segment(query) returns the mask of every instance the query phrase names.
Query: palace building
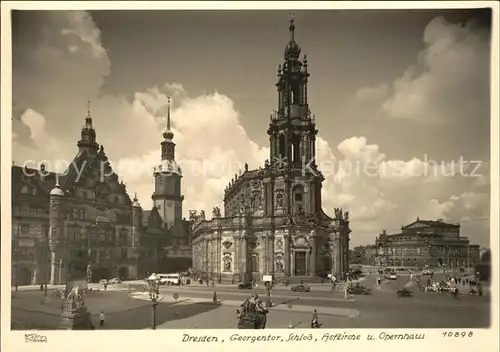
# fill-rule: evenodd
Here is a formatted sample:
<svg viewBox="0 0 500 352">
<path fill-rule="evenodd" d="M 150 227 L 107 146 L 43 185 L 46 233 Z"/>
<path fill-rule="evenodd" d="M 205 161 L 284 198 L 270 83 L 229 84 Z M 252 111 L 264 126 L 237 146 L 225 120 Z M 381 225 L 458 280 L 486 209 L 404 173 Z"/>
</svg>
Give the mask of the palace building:
<svg viewBox="0 0 500 352">
<path fill-rule="evenodd" d="M 262 280 L 263 275 L 272 275 L 277 279 L 293 278 L 303 280 L 325 275 L 332 272 L 338 275 L 348 272 L 349 214 L 337 208 L 333 220 L 322 211 L 321 193 L 324 177 L 315 162 L 317 129 L 314 116 L 309 109 L 307 88 L 309 77 L 307 57 L 300 58 L 301 49 L 295 40 L 295 26 L 292 18 L 289 29 L 291 38 L 284 51 L 284 63 L 278 67 L 278 79 L 276 85 L 278 93 L 278 109 L 271 115 L 268 131 L 270 146 L 270 158 L 257 170 L 249 170 L 247 164 L 244 171 L 234 177 L 224 192 L 224 217 L 218 207 L 213 209 L 212 219 L 206 219 L 205 212 L 192 211 L 193 268 L 200 277 L 220 282 L 245 282 L 251 280 Z"/>
<path fill-rule="evenodd" d="M 86 259 L 88 278 L 94 281 L 115 277 L 123 279 L 144 277 L 148 272 L 177 272 L 191 268 L 190 223 L 181 217 L 183 197 L 180 192 L 182 172 L 175 162 L 175 145 L 170 127 L 170 108 L 169 104 L 167 130 L 163 135 L 161 162 L 154 169 L 155 188 L 152 197 L 155 206 L 149 211 L 143 210 L 136 197 L 131 201 L 124 184 L 113 171 L 104 150 L 96 141 L 96 133 L 89 110 L 78 143 L 78 152 L 69 167 L 61 174 L 49 172 L 42 163 L 37 169 L 12 165 L 12 281 L 14 285 L 40 284 L 44 283 L 59 284 L 71 280 L 73 263 Z"/>
<path fill-rule="evenodd" d="M 480 260 L 479 245 L 472 245 L 467 237 L 460 236 L 460 225 L 447 223 L 440 220 L 422 220 L 418 218 L 414 222 L 401 228 L 401 233 L 388 235 L 385 231 L 376 238 L 375 245 L 371 247 L 374 265 L 401 267 L 423 267 L 427 266 L 433 268 L 439 267 L 450 268 L 473 268 Z"/>
</svg>

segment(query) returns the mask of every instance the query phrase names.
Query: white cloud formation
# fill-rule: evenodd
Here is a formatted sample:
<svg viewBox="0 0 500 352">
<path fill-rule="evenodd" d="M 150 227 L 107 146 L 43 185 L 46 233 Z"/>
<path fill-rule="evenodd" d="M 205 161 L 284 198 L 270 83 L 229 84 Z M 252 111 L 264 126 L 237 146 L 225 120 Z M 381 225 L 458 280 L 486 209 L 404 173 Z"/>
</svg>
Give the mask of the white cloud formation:
<svg viewBox="0 0 500 352">
<path fill-rule="evenodd" d="M 112 65 L 101 43 L 99 31 L 88 14 L 69 12 L 43 14 L 51 17 L 47 30 L 40 31 L 39 45 L 23 49 L 30 59 L 30 68 L 14 67 L 16 105 L 27 108 L 21 120 L 14 123 L 13 158 L 18 164 L 27 159 L 40 160 L 57 158 L 71 160 L 76 152 L 76 142 L 86 114 L 85 100 L 92 99 L 92 111 L 98 142 L 102 143 L 117 172 L 127 185 L 129 192 L 136 192 L 145 208 L 152 206 L 150 199 L 154 185 L 151 168 L 160 161 L 161 134 L 166 126 L 167 96 L 173 96 L 171 115 L 177 150 L 176 158 L 183 171 L 184 215 L 191 209 L 204 209 L 208 212 L 214 205 L 221 205 L 225 185 L 247 162 L 251 168 L 261 165 L 269 154 L 268 146 L 259 146 L 250 139 L 241 124 L 238 112 L 229 96 L 214 91 L 200 96 L 190 96 L 179 82 L 158 82 L 157 86 L 135 94 L 131 102 L 122 97 L 99 94 L 99 90 Z M 323 193 L 323 203 L 326 213 L 332 213 L 332 207 L 342 206 L 351 213 L 352 244 L 371 242 L 382 229 L 394 230 L 418 217 L 432 219 L 441 218 L 455 222 L 488 216 L 489 191 L 485 165 L 482 177 L 447 176 L 429 159 L 392 160 L 364 136 L 351 137 L 332 147 L 323 135 L 317 139 L 317 161 L 326 177 Z M 419 57 L 417 65 L 391 84 L 383 83 L 374 88 L 362 88 L 356 96 L 361 101 L 378 102 L 389 116 L 419 118 L 423 115 L 438 119 L 456 110 L 456 104 L 449 104 L 450 91 L 459 92 L 464 79 L 475 79 L 474 72 L 478 51 L 486 49 L 470 28 L 451 25 L 440 19 L 434 19 L 424 33 L 426 49 Z M 486 244 L 487 228 L 482 223 L 474 229 L 476 238 Z M 475 97 L 459 97 L 472 109 L 483 101 Z M 474 68 L 464 73 L 458 64 Z M 443 83 L 444 75 L 453 73 L 453 78 Z M 448 160 L 443 169 L 454 169 Z M 27 127 L 29 136 L 21 137 Z M 443 96 L 443 88 L 449 89 Z"/>
<path fill-rule="evenodd" d="M 424 32 L 423 40 L 425 44 L 425 49 L 419 53 L 416 64 L 409 66 L 403 75 L 390 84 L 382 83 L 373 87 L 363 87 L 357 93 L 358 100 L 376 100 L 386 117 L 415 119 L 420 121 L 439 122 L 451 119 L 467 119 L 478 114 L 478 111 L 488 111 L 489 99 L 488 85 L 481 83 L 489 81 L 489 66 L 487 65 L 490 47 L 489 40 L 481 30 L 473 27 L 473 23 L 461 24 L 451 24 L 442 17 L 437 17 L 428 24 Z M 464 87 L 472 87 L 481 89 L 464 89 Z"/>
</svg>

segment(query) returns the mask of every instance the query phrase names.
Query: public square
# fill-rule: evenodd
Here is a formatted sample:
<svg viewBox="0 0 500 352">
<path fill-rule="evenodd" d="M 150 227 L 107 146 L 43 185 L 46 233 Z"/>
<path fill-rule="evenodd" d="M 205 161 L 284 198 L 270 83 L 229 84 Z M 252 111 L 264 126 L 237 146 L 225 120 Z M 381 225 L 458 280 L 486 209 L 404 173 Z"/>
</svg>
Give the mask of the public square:
<svg viewBox="0 0 500 352">
<path fill-rule="evenodd" d="M 458 300 L 451 295 L 420 291 L 408 276 L 402 275 L 395 281 L 383 281 L 380 286 L 376 286 L 376 276 L 371 275 L 363 279 L 360 284 L 372 289 L 372 295 L 350 295 L 346 299 L 342 291 L 332 292 L 330 284 L 310 285 L 311 293 L 291 292 L 290 287 L 278 286 L 272 292 L 273 305 L 268 315 L 267 328 L 309 328 L 313 310 L 317 310 L 322 328 L 487 328 L 490 324 L 490 294 L 488 289 L 483 297 L 460 294 Z M 160 290 L 161 301 L 156 308 L 156 329 L 220 329 L 237 328 L 236 310 L 244 299 L 256 291 L 262 298 L 266 294 L 264 289 L 242 290 L 230 285 L 218 285 L 214 287 L 196 284 L 180 286 L 162 286 Z M 147 292 L 129 292 L 127 283 L 110 286 L 107 291 L 101 290 L 97 293 L 88 294 L 85 301 L 92 316 L 94 326 L 99 330 L 99 313 L 102 308 L 106 315 L 104 329 L 152 329 L 152 305 Z M 14 293 L 12 301 L 12 329 L 57 329 L 60 320 L 61 302 L 51 296 L 52 289 L 48 291 L 49 303 L 41 304 L 44 293 L 30 287 L 25 287 Z M 414 297 L 397 297 L 396 290 L 404 287 L 408 288 L 414 293 Z M 173 299 L 174 292 L 179 294 L 177 301 Z M 213 302 L 214 291 L 217 296 L 217 303 Z M 291 302 L 291 311 L 287 309 Z"/>
</svg>

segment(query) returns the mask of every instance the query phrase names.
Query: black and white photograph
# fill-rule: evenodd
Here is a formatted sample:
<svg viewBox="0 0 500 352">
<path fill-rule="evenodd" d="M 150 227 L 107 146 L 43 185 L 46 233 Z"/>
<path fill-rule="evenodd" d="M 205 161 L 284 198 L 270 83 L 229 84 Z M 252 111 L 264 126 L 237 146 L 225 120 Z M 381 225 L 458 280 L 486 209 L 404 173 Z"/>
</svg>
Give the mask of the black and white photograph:
<svg viewBox="0 0 500 352">
<path fill-rule="evenodd" d="M 2 193 L 2 238 L 9 237 L 11 248 L 2 246 L 2 286 L 10 287 L 10 330 L 17 331 L 76 330 L 178 330 L 187 342 L 193 329 L 305 329 L 307 334 L 323 328 L 317 339 L 339 339 L 351 329 L 412 329 L 413 339 L 419 339 L 419 329 L 441 329 L 470 335 L 476 329 L 490 329 L 495 318 L 491 306 L 497 306 L 492 261 L 498 250 L 498 227 L 492 228 L 491 201 L 499 196 L 492 191 L 491 171 L 497 172 L 498 160 L 492 166 L 492 97 L 491 80 L 493 11 L 491 7 L 404 9 L 297 9 L 291 1 L 286 9 L 251 9 L 79 9 L 49 10 L 17 9 L 10 11 L 12 69 L 11 116 L 2 115 L 2 145 L 11 144 L 7 158 L 2 157 L 2 183 L 10 179 L 10 195 Z"/>
</svg>

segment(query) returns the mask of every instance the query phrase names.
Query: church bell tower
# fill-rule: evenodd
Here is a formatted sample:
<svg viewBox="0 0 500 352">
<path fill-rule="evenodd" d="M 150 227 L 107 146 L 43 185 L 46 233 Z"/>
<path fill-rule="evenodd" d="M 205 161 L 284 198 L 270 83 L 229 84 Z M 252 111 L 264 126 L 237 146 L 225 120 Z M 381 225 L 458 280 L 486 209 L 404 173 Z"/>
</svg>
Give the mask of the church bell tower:
<svg viewBox="0 0 500 352">
<path fill-rule="evenodd" d="M 176 222 L 182 220 L 182 203 L 184 198 L 181 194 L 181 183 L 182 173 L 181 169 L 177 164 L 175 160 L 175 144 L 173 141 L 174 134 L 171 130 L 170 115 L 170 98 L 168 98 L 167 123 L 167 127 L 163 135 L 164 140 L 161 143 L 161 162 L 154 168 L 155 188 L 152 198 L 155 206 L 167 228 L 169 228 Z"/>
<path fill-rule="evenodd" d="M 284 197 L 283 202 L 276 202 L 276 213 L 295 215 L 305 214 L 309 216 L 321 214 L 321 190 L 324 177 L 317 168 L 315 146 L 317 132 L 315 118 L 309 108 L 307 87 L 310 75 L 308 71 L 308 61 L 305 55 L 301 58 L 301 49 L 295 39 L 295 26 L 293 14 L 289 26 L 289 40 L 284 51 L 284 62 L 278 66 L 277 81 L 276 85 L 278 93 L 278 108 L 271 114 L 268 131 L 270 146 L 270 163 L 275 173 L 276 177 L 283 178 L 285 185 L 281 188 L 275 189 L 276 197 Z M 278 208 L 282 208 L 281 213 Z"/>
<path fill-rule="evenodd" d="M 278 79 L 276 85 L 278 92 L 278 109 L 272 113 L 268 133 L 270 137 L 270 157 L 271 163 L 278 161 L 282 166 L 291 169 L 303 169 L 303 165 L 310 163 L 314 166 L 316 136 L 317 132 L 314 117 L 310 111 L 308 103 L 307 87 L 309 75 L 307 57 L 300 58 L 301 49 L 295 40 L 295 27 L 293 15 L 289 27 L 290 38 L 284 52 L 284 62 L 278 66 Z"/>
</svg>

